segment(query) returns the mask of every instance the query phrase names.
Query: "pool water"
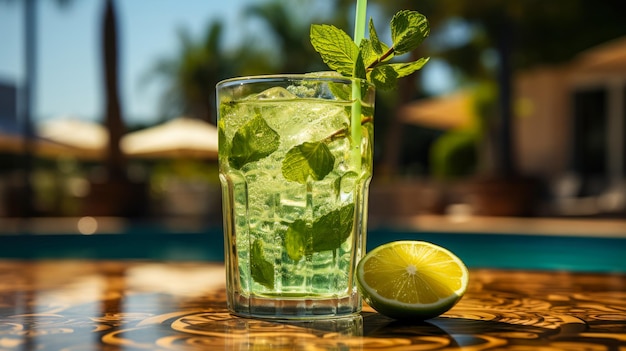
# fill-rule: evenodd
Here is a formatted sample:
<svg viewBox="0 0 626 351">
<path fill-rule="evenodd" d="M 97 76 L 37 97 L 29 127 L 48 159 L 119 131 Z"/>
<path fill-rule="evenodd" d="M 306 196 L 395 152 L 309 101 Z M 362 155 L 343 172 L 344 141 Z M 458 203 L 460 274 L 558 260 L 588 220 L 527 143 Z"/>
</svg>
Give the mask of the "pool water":
<svg viewBox="0 0 626 351">
<path fill-rule="evenodd" d="M 626 272 L 626 237 L 600 237 L 555 235 L 429 232 L 379 228 L 368 231 L 368 250 L 387 242 L 398 240 L 419 240 L 426 241 L 445 247 L 455 253 L 471 268 L 486 268 L 577 271 L 586 272 Z M 0 258 L 27 259 L 55 259 L 60 258 L 83 259 L 125 259 L 191 261 L 223 261 L 223 236 L 221 227 L 209 228 L 200 232 L 168 232 L 156 227 L 131 229 L 127 233 L 83 235 L 72 234 L 36 235 L 21 234 L 0 235 Z"/>
</svg>

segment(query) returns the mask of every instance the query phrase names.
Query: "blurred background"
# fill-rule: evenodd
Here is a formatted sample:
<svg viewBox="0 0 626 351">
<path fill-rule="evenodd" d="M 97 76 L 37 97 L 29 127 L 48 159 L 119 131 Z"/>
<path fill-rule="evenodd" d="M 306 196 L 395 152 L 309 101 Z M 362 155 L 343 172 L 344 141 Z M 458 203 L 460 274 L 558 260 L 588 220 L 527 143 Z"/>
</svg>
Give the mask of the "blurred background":
<svg viewBox="0 0 626 351">
<path fill-rule="evenodd" d="M 188 1 L 154 0 L 148 2 L 109 0 L 0 0 L 0 233 L 117 233 L 131 230 L 189 232 L 221 227 L 221 194 L 218 180 L 215 85 L 220 80 L 234 76 L 275 73 L 302 73 L 327 69 L 309 44 L 310 23 L 330 23 L 352 34 L 355 1 L 337 0 L 270 0 Z M 399 9 L 415 9 L 428 16 L 432 34 L 412 56 L 432 58 L 423 70 L 401 81 L 397 91 L 377 93 L 376 108 L 375 175 L 371 185 L 370 226 L 418 223 L 417 218 L 445 218 L 460 222 L 474 218 L 599 219 L 620 223 L 626 216 L 626 5 L 620 0 L 554 0 L 478 1 L 436 0 L 404 1 L 368 0 L 368 17 L 372 17 L 383 41 L 389 42 L 388 22 Z"/>
</svg>

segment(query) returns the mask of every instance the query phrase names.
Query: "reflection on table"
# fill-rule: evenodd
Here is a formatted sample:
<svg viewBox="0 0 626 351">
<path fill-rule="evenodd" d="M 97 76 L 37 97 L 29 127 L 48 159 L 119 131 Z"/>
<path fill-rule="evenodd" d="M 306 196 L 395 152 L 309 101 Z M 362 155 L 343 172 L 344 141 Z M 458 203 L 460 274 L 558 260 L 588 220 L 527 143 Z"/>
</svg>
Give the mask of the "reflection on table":
<svg viewBox="0 0 626 351">
<path fill-rule="evenodd" d="M 225 310 L 224 267 L 218 263 L 201 263 L 121 261 L 82 261 L 70 260 L 28 261 L 0 260 L 0 350 L 203 350 L 226 349 L 249 350 L 561 350 L 626 350 L 626 276 L 619 274 L 604 274 L 507 270 L 472 269 L 469 291 L 457 306 L 441 317 L 415 324 L 401 324 L 378 314 L 368 307 L 359 315 L 349 318 L 292 322 L 276 322 L 234 317 Z"/>
</svg>

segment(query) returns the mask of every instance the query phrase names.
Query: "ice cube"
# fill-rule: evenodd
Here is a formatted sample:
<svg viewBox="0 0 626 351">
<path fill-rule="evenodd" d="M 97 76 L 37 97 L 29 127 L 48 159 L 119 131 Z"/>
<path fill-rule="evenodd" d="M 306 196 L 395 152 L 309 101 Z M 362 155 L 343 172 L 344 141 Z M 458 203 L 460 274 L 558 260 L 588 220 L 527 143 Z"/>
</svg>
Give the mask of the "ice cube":
<svg viewBox="0 0 626 351">
<path fill-rule="evenodd" d="M 316 77 L 314 78 L 323 77 L 336 78 L 340 78 L 345 77 L 339 73 L 335 71 L 320 71 L 318 72 L 314 72 L 306 73 L 305 76 L 308 77 Z"/>
<path fill-rule="evenodd" d="M 298 97 L 293 94 L 286 89 L 281 87 L 272 87 L 256 95 L 255 98 L 257 100 L 283 100 L 294 99 Z"/>
<path fill-rule="evenodd" d="M 300 98 L 312 98 L 316 97 L 317 93 L 316 89 L 312 88 L 313 87 L 299 86 L 294 86 L 292 85 L 287 88 L 289 92 Z"/>
</svg>

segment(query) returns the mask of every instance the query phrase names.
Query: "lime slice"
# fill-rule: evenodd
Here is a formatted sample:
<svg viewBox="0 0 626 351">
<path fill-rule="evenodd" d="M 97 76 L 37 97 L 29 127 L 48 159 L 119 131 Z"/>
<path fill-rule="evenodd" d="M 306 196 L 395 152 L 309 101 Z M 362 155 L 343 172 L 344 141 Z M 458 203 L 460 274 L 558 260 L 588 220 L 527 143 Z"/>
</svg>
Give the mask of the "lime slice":
<svg viewBox="0 0 626 351">
<path fill-rule="evenodd" d="M 365 300 L 370 306 L 380 313 L 395 319 L 406 320 L 422 320 L 435 317 L 449 310 L 460 300 L 467 288 L 469 275 L 466 267 L 460 259 L 448 250 L 428 242 L 416 241 L 397 241 L 381 245 L 365 255 L 358 265 L 357 270 L 357 280 L 359 289 Z"/>
</svg>

